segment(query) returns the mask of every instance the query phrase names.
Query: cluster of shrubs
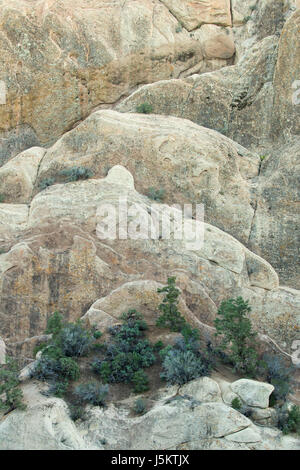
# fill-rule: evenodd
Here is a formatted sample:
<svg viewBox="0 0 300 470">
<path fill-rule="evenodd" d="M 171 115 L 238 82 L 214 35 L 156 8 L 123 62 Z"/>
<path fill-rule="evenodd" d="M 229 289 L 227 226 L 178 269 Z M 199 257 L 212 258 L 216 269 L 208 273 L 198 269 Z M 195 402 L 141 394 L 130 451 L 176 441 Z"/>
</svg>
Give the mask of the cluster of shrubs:
<svg viewBox="0 0 300 470">
<path fill-rule="evenodd" d="M 105 383 L 133 383 L 135 393 L 140 393 L 148 390 L 148 386 L 149 380 L 144 370 L 155 364 L 156 358 L 154 348 L 151 344 L 145 337 L 145 333 L 147 326 L 140 313 L 135 310 L 130 310 L 122 315 L 123 324 L 110 328 L 111 340 L 105 346 L 103 357 L 95 359 L 92 365 L 94 372 L 100 376 Z"/>
<path fill-rule="evenodd" d="M 151 199 L 155 201 L 161 202 L 164 200 L 166 192 L 164 188 L 157 189 L 153 187 L 150 187 L 147 192 L 147 196 Z"/>
<path fill-rule="evenodd" d="M 173 346 L 168 346 L 160 351 L 160 355 L 162 359 L 162 365 L 163 371 L 160 376 L 169 383 L 181 385 L 201 376 L 209 375 L 212 365 L 209 355 L 200 351 L 199 334 L 198 330 L 192 329 L 181 314 L 178 308 L 178 302 L 180 291 L 176 287 L 176 277 L 170 277 L 165 287 L 158 289 L 158 293 L 165 293 L 162 303 L 158 306 L 161 313 L 156 323 L 157 327 L 167 328 L 174 332 L 179 332 L 180 335 Z"/>
<path fill-rule="evenodd" d="M 79 180 L 83 180 L 91 178 L 93 176 L 93 172 L 89 169 L 81 166 L 74 166 L 74 167 L 63 170 L 58 174 L 63 178 L 64 178 L 65 182 L 74 182 Z M 41 181 L 39 185 L 39 189 L 43 190 L 50 186 L 51 186 L 56 183 L 56 182 L 55 178 L 51 177 L 49 178 L 45 178 Z"/>
<path fill-rule="evenodd" d="M 288 407 L 285 403 L 292 388 L 291 377 L 292 368 L 287 368 L 280 356 L 266 354 L 260 360 L 257 353 L 256 334 L 253 330 L 249 316 L 251 310 L 248 303 L 240 297 L 222 302 L 215 320 L 216 336 L 219 340 L 215 348 L 210 341 L 201 349 L 199 331 L 192 328 L 179 311 L 179 290 L 176 286 L 176 277 L 170 277 L 165 287 L 158 289 L 158 293 L 164 294 L 159 310 L 160 314 L 157 319 L 156 326 L 178 333 L 175 343 L 165 347 L 161 341 L 153 345 L 146 337 L 147 325 L 140 313 L 135 310 L 130 310 L 122 315 L 120 324 L 109 328 L 110 339 L 105 343 L 95 343 L 95 339 L 101 338 L 102 333 L 94 329 L 86 330 L 80 322 L 66 323 L 57 311 L 48 320 L 46 333 L 51 335 L 51 340 L 46 344 L 41 345 L 41 354 L 32 373 L 35 378 L 49 382 L 48 393 L 58 396 L 65 396 L 71 381 L 78 381 L 80 374 L 78 358 L 89 355 L 93 351 L 98 350 L 98 356 L 93 359 L 91 366 L 93 372 L 100 380 L 81 384 L 74 388 L 71 415 L 75 420 L 84 416 L 85 405 L 104 406 L 109 390 L 108 384 L 124 383 L 132 385 L 135 393 L 143 393 L 149 389 L 149 378 L 145 370 L 157 362 L 161 363 L 162 370 L 160 377 L 168 383 L 182 385 L 199 377 L 208 376 L 218 361 L 232 366 L 235 372 L 247 377 L 264 379 L 276 387 L 271 397 L 271 406 L 277 407 L 278 427 L 285 433 L 300 432 L 300 410 L 298 406 Z M 10 410 L 22 406 L 22 393 L 19 387 L 17 368 L 14 363 L 10 362 L 5 366 L 0 367 L 0 398 L 0 407 Z M 137 399 L 133 409 L 137 415 L 146 412 L 146 403 L 141 399 Z M 247 415 L 248 411 L 237 397 L 232 403 L 232 407 Z"/>
<path fill-rule="evenodd" d="M 64 323 L 62 316 L 57 311 L 48 319 L 47 328 L 45 333 L 51 335 L 51 339 L 49 343 L 41 345 L 41 357 L 38 359 L 32 372 L 32 376 L 40 380 L 47 381 L 50 385 L 48 393 L 61 397 L 66 393 L 70 382 L 78 380 L 80 376 L 80 370 L 77 362 L 77 358 L 87 356 L 91 350 L 94 340 L 93 332 L 86 330 L 80 322 L 72 323 Z"/>
</svg>

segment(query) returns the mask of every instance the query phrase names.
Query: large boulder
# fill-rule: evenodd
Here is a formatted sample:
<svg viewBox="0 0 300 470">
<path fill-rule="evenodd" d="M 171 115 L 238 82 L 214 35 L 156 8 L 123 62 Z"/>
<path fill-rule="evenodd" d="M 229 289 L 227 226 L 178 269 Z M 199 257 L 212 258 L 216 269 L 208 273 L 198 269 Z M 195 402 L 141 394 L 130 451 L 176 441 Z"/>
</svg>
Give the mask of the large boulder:
<svg viewBox="0 0 300 470">
<path fill-rule="evenodd" d="M 211 46 L 209 58 L 203 56 L 201 38 L 191 36 L 160 0 L 131 0 L 124 3 L 123 0 L 104 1 L 92 0 L 69 0 L 29 2 L 25 0 L 1 0 L 0 45 L 0 80 L 5 82 L 7 90 L 6 103 L 0 106 L 0 138 L 4 140 L 0 150 L 0 161 L 5 162 L 8 158 L 33 145 L 49 145 L 98 106 L 115 104 L 122 96 L 127 95 L 139 85 L 177 76 L 195 67 L 213 70 L 227 64 L 227 58 L 234 54 L 233 39 L 227 39 L 226 54 L 213 56 Z M 197 23 L 202 24 L 202 10 L 194 13 Z M 218 15 L 210 15 L 209 22 L 220 24 Z M 220 51 L 220 30 L 214 35 Z M 230 25 L 230 14 L 224 22 Z M 224 18 L 229 12 L 222 9 Z M 208 40 L 213 41 L 211 34 Z"/>
<path fill-rule="evenodd" d="M 238 395 L 242 401 L 242 402 L 251 407 L 264 408 L 269 408 L 269 398 L 274 389 L 273 385 L 265 383 L 247 379 L 241 379 L 232 383 L 231 386 L 232 391 Z"/>
</svg>

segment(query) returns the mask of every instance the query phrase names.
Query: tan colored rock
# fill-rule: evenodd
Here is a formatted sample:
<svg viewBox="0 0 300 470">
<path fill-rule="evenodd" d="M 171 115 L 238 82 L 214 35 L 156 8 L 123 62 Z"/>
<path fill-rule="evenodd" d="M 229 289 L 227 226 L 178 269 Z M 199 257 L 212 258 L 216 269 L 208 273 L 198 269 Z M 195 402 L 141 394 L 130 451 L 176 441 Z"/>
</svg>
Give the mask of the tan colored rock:
<svg viewBox="0 0 300 470">
<path fill-rule="evenodd" d="M 231 28 L 224 29 L 212 24 L 203 25 L 199 31 L 199 37 L 202 39 L 204 55 L 207 59 L 219 58 L 222 59 L 229 59 L 234 55 L 235 51 L 234 37 Z"/>
<path fill-rule="evenodd" d="M 150 187 L 165 190 L 164 202 L 171 204 L 194 203 L 204 203 L 206 220 L 231 234 L 243 242 L 248 240 L 254 212 L 252 206 L 249 178 L 259 173 L 259 157 L 211 130 L 202 128 L 185 120 L 162 116 L 119 113 L 115 111 L 106 110 L 94 113 L 75 129 L 64 136 L 51 148 L 47 151 L 40 167 L 37 186 L 46 178 L 52 178 L 59 182 L 63 182 L 60 172 L 76 165 L 91 169 L 94 177 L 105 177 L 109 167 L 115 165 L 124 165 L 134 176 L 137 192 L 148 194 Z"/>
<path fill-rule="evenodd" d="M 136 107 L 143 102 L 147 102 L 152 105 L 154 113 L 171 115 L 188 119 L 198 124 L 218 131 L 236 141 L 245 147 L 254 149 L 270 138 L 273 97 L 272 79 L 276 63 L 278 36 L 270 36 L 248 46 L 246 54 L 242 56 L 236 65 L 225 67 L 220 70 L 188 77 L 177 80 L 166 80 L 141 87 L 130 96 L 117 105 L 116 109 L 123 112 L 135 112 Z"/>
<path fill-rule="evenodd" d="M 211 327 L 221 301 L 229 297 L 241 295 L 250 300 L 256 327 L 259 331 L 265 318 L 273 318 L 264 329 L 272 337 L 274 312 L 289 312 L 292 327 L 297 324 L 296 307 L 299 292 L 289 293 L 289 298 L 277 288 L 278 278 L 271 266 L 253 254 L 234 238 L 209 224 L 205 224 L 204 245 L 189 250 L 186 237 L 181 240 L 175 240 L 173 227 L 169 239 L 99 239 L 96 230 L 103 218 L 98 211 L 100 204 L 111 204 L 109 211 L 119 207 L 119 197 L 128 197 L 128 206 L 139 204 L 150 225 L 151 201 L 134 190 L 133 181 L 125 168 L 119 167 L 111 170 L 108 177 L 52 186 L 38 194 L 32 201 L 27 229 L 22 236 L 22 242 L 13 246 L 9 252 L 0 256 L 2 291 L 0 303 L 1 336 L 9 339 L 9 344 L 22 352 L 21 342 L 40 334 L 44 331 L 47 319 L 53 311 L 58 310 L 71 320 L 79 319 L 88 311 L 91 324 L 99 322 L 104 328 L 113 322 L 128 308 L 138 308 L 153 324 L 160 299 L 156 291 L 158 283 L 164 285 L 169 275 L 176 276 L 182 292 L 181 310 L 189 322 L 200 329 L 208 340 L 213 333 Z M 157 206 L 159 215 L 169 213 L 169 206 L 162 204 Z M 255 272 L 249 271 L 249 260 L 255 260 Z M 276 330 L 276 339 L 283 340 L 282 332 Z M 196 222 L 189 218 L 188 225 L 195 227 Z M 270 314 L 265 315 L 270 307 Z"/>
<path fill-rule="evenodd" d="M 158 450 L 165 449 L 188 450 L 247 450 L 251 449 L 264 450 L 273 450 L 277 449 L 295 450 L 300 448 L 299 438 L 283 435 L 279 430 L 255 425 L 247 418 L 235 410 L 215 400 L 215 395 L 210 395 L 212 379 L 200 378 L 185 386 L 186 387 L 197 384 L 203 388 L 203 395 L 209 400 L 201 403 L 197 400 L 198 387 L 189 388 L 190 396 L 182 395 L 180 400 L 175 386 L 166 389 L 156 390 L 152 398 L 152 408 L 142 416 L 134 417 L 130 414 L 137 397 L 130 397 L 116 404 L 109 404 L 105 408 L 88 406 L 85 421 L 78 420 L 74 423 L 71 419 L 65 402 L 57 398 L 48 398 L 42 393 L 47 390 L 47 385 L 36 382 L 28 382 L 22 386 L 27 406 L 27 411 L 15 411 L 0 420 L 0 450 L 7 450 L 124 450 Z"/>
<path fill-rule="evenodd" d="M 286 136 L 293 135 L 299 136 L 300 132 L 300 43 L 299 39 L 300 21 L 300 12 L 298 9 L 286 23 L 282 32 L 279 45 L 278 56 L 274 79 L 274 102 L 272 128 L 272 135 L 276 138 L 283 128 Z"/>
<path fill-rule="evenodd" d="M 128 94 L 139 85 L 178 76 L 195 67 L 201 68 L 201 64 L 215 69 L 227 64 L 227 59 L 203 59 L 202 44 L 185 30 L 178 32 L 178 21 L 160 0 L 123 1 L 69 0 L 28 2 L 24 0 L 1 0 L 1 16 L 0 77 L 7 85 L 6 103 L 0 107 L 0 125 L 3 144 L 0 149 L 0 160 L 5 162 L 8 158 L 33 145 L 47 146 L 53 144 L 61 135 L 87 116 L 98 106 L 109 106 Z M 229 24 L 227 8 L 229 1 L 223 2 L 227 7 L 218 8 L 208 19 L 210 23 Z"/>
<path fill-rule="evenodd" d="M 300 265 L 296 262 L 299 252 L 299 243 L 300 235 L 299 220 L 300 212 L 299 207 L 300 189 L 298 184 L 300 176 L 300 146 L 299 137 L 294 136 L 288 143 L 272 151 L 263 162 L 255 191 L 256 195 L 257 205 L 253 221 L 249 244 L 250 249 L 271 263 L 279 274 L 281 284 L 298 289 L 300 285 Z"/>
<path fill-rule="evenodd" d="M 188 383 L 181 387 L 179 392 L 182 397 L 187 395 L 192 397 L 196 400 L 200 402 L 222 402 L 221 391 L 217 382 L 208 377 L 202 377 L 202 378 L 194 380 Z"/>
<path fill-rule="evenodd" d="M 231 441 L 241 443 L 247 443 L 245 444 L 255 443 L 259 442 L 261 440 L 261 436 L 255 428 L 254 426 L 249 426 L 249 427 L 243 430 L 237 432 L 225 437 L 225 439 Z"/>
<path fill-rule="evenodd" d="M 0 450 L 63 450 L 80 449 L 82 450 L 90 448 L 79 434 L 74 424 L 69 416 L 67 404 L 63 400 L 56 398 L 47 398 L 41 394 L 37 386 L 30 383 L 23 388 L 25 400 L 27 407 L 27 411 L 17 411 L 8 415 L 5 420 L 0 422 Z"/>
<path fill-rule="evenodd" d="M 242 402 L 251 407 L 264 408 L 269 408 L 269 398 L 274 389 L 273 385 L 252 380 L 246 379 L 241 379 L 232 383 L 231 386 L 232 391 L 238 395 Z"/>
<path fill-rule="evenodd" d="M 231 26 L 230 0 L 194 0 L 190 1 L 186 0 L 161 0 L 178 20 L 179 22 L 183 24 L 186 29 L 190 31 L 195 29 L 205 23 L 211 24 L 212 23 L 224 26 Z"/>
<path fill-rule="evenodd" d="M 8 161 L 5 165 L 0 168 L 0 192 L 4 197 L 5 203 L 27 203 L 31 200 L 33 188 L 35 183 L 39 166 L 42 158 L 46 152 L 46 150 L 38 147 L 34 147 L 25 151 L 14 158 Z"/>
<path fill-rule="evenodd" d="M 25 229 L 27 225 L 29 209 L 27 205 L 23 204 L 4 204 L 0 204 L 0 242 L 3 243 L 7 242 L 12 239 L 18 232 Z"/>
</svg>

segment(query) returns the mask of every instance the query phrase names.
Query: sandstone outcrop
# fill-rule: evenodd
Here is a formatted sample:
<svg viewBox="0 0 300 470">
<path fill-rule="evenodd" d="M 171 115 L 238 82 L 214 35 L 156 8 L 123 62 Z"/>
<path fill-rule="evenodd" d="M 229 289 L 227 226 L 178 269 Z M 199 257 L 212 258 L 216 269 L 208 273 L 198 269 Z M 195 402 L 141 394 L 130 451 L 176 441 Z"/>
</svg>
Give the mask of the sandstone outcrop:
<svg viewBox="0 0 300 470">
<path fill-rule="evenodd" d="M 195 9 L 192 17 L 183 19 L 184 28 L 180 25 L 181 17 L 176 18 L 162 1 L 156 0 L 104 1 L 70 0 L 29 2 L 25 0 L 1 0 L 0 52 L 1 58 L 0 79 L 6 83 L 7 90 L 6 103 L 0 107 L 0 136 L 4 144 L 0 151 L 0 160 L 5 162 L 8 158 L 33 145 L 48 146 L 76 123 L 87 116 L 98 106 L 114 103 L 140 85 L 161 79 L 176 78 L 190 69 L 211 70 L 224 66 L 234 53 L 234 43 L 231 35 L 225 35 L 220 26 L 210 31 L 209 37 L 190 35 L 187 24 L 191 21 L 196 22 L 195 27 L 207 22 L 229 26 L 231 22 L 228 0 L 220 2 L 216 11 L 210 0 L 203 13 L 202 3 Z M 208 50 L 208 54 L 203 54 L 203 49 Z M 209 43 L 206 48 L 202 40 Z"/>
<path fill-rule="evenodd" d="M 280 341 L 286 343 L 287 330 L 282 334 L 275 321 L 277 317 L 289 315 L 289 325 L 292 342 L 299 326 L 299 317 L 296 312 L 299 305 L 299 292 L 278 289 L 278 276 L 270 265 L 231 236 L 211 225 L 205 224 L 205 236 L 203 246 L 190 250 L 185 231 L 181 240 L 174 239 L 174 227 L 171 227 L 170 239 L 146 239 L 143 235 L 136 238 L 104 240 L 97 236 L 97 227 L 102 223 L 104 215 L 97 209 L 104 204 L 110 204 L 110 208 L 119 208 L 119 197 L 128 197 L 128 208 L 133 204 L 139 204 L 150 226 L 152 201 L 136 192 L 131 174 L 124 167 L 118 166 L 111 169 L 106 178 L 54 185 L 36 195 L 31 203 L 28 217 L 21 235 L 22 242 L 12 244 L 11 249 L 1 256 L 1 276 L 2 294 L 0 306 L 1 332 L 11 345 L 17 344 L 44 331 L 49 313 L 59 309 L 67 318 L 74 320 L 84 315 L 92 304 L 93 321 L 96 321 L 95 311 L 103 319 L 103 313 L 116 318 L 124 311 L 124 307 L 147 306 L 154 319 L 159 301 L 154 282 L 165 283 L 168 275 L 176 275 L 183 294 L 186 306 L 183 312 L 192 324 L 206 331 L 202 324 L 212 325 L 218 305 L 226 298 L 240 294 L 249 299 L 253 310 L 253 321 L 257 328 Z M 161 214 L 169 213 L 169 206 L 163 204 L 156 206 Z M 189 219 L 188 224 L 195 230 L 196 221 Z M 269 322 L 264 321 L 267 311 Z"/>
<path fill-rule="evenodd" d="M 210 450 L 251 450 L 300 450 L 300 441 L 296 437 L 286 436 L 274 428 L 257 426 L 240 413 L 223 403 L 219 390 L 218 382 L 212 378 L 202 378 L 180 388 L 175 387 L 159 390 L 153 398 L 151 408 L 143 415 L 139 417 L 133 416 L 131 411 L 136 398 L 133 396 L 115 405 L 110 403 L 106 408 L 89 407 L 86 419 L 72 422 L 65 402 L 57 398 L 48 398 L 41 394 L 42 388 L 33 382 L 24 384 L 23 389 L 28 408 L 24 411 L 11 412 L 5 419 L 0 420 L 0 450 L 73 450 L 108 450 L 157 450 L 161 449 L 180 450 Z M 257 386 L 268 385 L 255 382 Z"/>
<path fill-rule="evenodd" d="M 198 126 L 186 120 L 154 115 L 125 114 L 107 110 L 94 113 L 75 129 L 65 135 L 47 151 L 41 163 L 35 188 L 39 191 L 39 185 L 48 178 L 58 182 L 67 181 L 60 173 L 75 166 L 82 166 L 92 171 L 95 178 L 104 177 L 111 166 L 120 164 L 126 167 L 134 176 L 137 190 L 146 195 L 151 187 L 164 190 L 164 202 L 171 204 L 192 203 L 205 203 L 205 220 L 233 235 L 244 243 L 248 241 L 254 212 L 251 191 L 251 178 L 258 175 L 260 163 L 259 155 L 249 152 L 216 132 Z"/>
<path fill-rule="evenodd" d="M 49 396 L 45 385 L 31 378 L 36 347 L 50 338 L 44 333 L 49 315 L 58 310 L 69 321 L 81 320 L 87 327 L 97 327 L 108 338 L 107 328 L 120 323 L 122 314 L 132 308 L 141 312 L 149 326 L 146 335 L 153 343 L 175 344 L 179 335 L 156 327 L 162 295 L 158 291 L 172 275 L 180 291 L 179 310 L 186 320 L 200 332 L 201 345 L 216 345 L 214 322 L 221 301 L 239 296 L 249 301 L 251 322 L 257 334 L 259 353 L 276 352 L 293 361 L 300 330 L 299 214 L 300 104 L 299 0 L 121 0 L 0 0 L 0 366 L 8 353 L 26 365 L 19 377 L 28 409 L 0 414 L 0 449 L 87 450 L 195 449 L 260 450 L 300 450 L 299 438 L 283 435 L 277 428 L 277 409 L 268 405 L 274 386 L 240 377 L 218 363 L 210 377 L 202 377 L 184 385 L 163 388 L 153 387 L 141 397 L 146 400 L 146 412 L 138 417 L 134 410 L 136 395 L 109 396 L 106 408 L 88 406 L 83 420 L 72 421 L 66 401 Z M 195 211 L 182 213 L 183 204 L 202 204 L 205 211 L 202 225 L 196 220 Z M 157 231 L 158 221 L 171 220 L 170 233 Z M 191 236 L 204 227 L 204 237 L 196 245 Z M 241 403 L 240 412 L 232 408 L 234 398 Z M 125 219 L 120 216 L 124 203 L 128 211 Z M 103 236 L 111 222 L 109 237 Z"/>
</svg>

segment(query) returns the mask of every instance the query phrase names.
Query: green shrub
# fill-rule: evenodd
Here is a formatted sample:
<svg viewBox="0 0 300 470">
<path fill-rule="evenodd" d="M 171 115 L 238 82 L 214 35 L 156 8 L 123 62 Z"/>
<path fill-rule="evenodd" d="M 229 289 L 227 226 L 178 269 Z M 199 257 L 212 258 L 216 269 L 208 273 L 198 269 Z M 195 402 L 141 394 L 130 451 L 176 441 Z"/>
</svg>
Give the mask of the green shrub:
<svg viewBox="0 0 300 470">
<path fill-rule="evenodd" d="M 183 28 L 183 27 L 181 23 L 178 23 L 178 24 L 175 31 L 177 32 L 175 33 L 179 33 L 182 32 Z"/>
<path fill-rule="evenodd" d="M 67 391 L 69 384 L 68 380 L 61 380 L 60 378 L 60 381 L 55 381 L 50 383 L 50 386 L 47 392 L 47 395 L 52 395 L 61 398 L 63 398 Z"/>
<path fill-rule="evenodd" d="M 300 407 L 294 404 L 290 409 L 286 406 L 277 409 L 277 422 L 278 428 L 285 434 L 296 433 L 300 435 Z"/>
<path fill-rule="evenodd" d="M 159 352 L 160 351 L 164 348 L 164 343 L 161 341 L 157 341 L 154 345 L 153 347 L 155 351 Z"/>
<path fill-rule="evenodd" d="M 231 404 L 232 408 L 236 410 L 240 411 L 242 407 L 242 404 L 238 397 L 236 397 L 232 400 Z"/>
<path fill-rule="evenodd" d="M 98 331 L 94 331 L 93 333 L 93 337 L 96 339 L 98 339 L 102 336 L 102 332 Z"/>
<path fill-rule="evenodd" d="M 105 400 L 109 391 L 108 385 L 102 385 L 96 382 L 91 382 L 89 383 L 83 384 L 76 387 L 74 393 L 79 403 L 87 403 L 91 404 L 95 406 L 105 406 Z"/>
<path fill-rule="evenodd" d="M 57 311 L 55 311 L 50 317 L 47 322 L 47 326 L 45 332 L 45 333 L 50 335 L 51 334 L 55 336 L 60 332 L 64 325 L 63 316 Z"/>
<path fill-rule="evenodd" d="M 70 380 L 77 380 L 80 375 L 80 371 L 78 365 L 72 358 L 66 357 L 54 358 L 47 355 L 43 355 L 36 363 L 35 367 L 32 372 L 32 376 L 40 380 L 49 381 L 53 383 L 58 382 L 63 379 Z"/>
<path fill-rule="evenodd" d="M 15 409 L 20 409 L 24 410 L 26 407 L 23 401 L 23 395 L 22 391 L 19 387 L 19 380 L 18 378 L 19 374 L 18 367 L 16 362 L 10 358 L 6 358 L 6 364 L 0 366 L 0 409 L 7 413 Z"/>
<path fill-rule="evenodd" d="M 54 184 L 55 184 L 55 179 L 53 178 L 45 178 L 39 183 L 39 187 L 42 191 L 43 190 Z"/>
<path fill-rule="evenodd" d="M 169 277 L 167 282 L 167 286 L 160 289 L 158 289 L 158 293 L 166 293 L 165 297 L 163 298 L 163 302 L 159 305 L 159 309 L 162 313 L 155 324 L 160 327 L 168 328 L 172 331 L 179 332 L 187 326 L 186 322 L 181 314 L 178 309 L 178 298 L 181 292 L 175 287 L 176 277 Z"/>
<path fill-rule="evenodd" d="M 147 114 L 151 114 L 153 111 L 153 106 L 150 104 L 146 102 L 141 104 L 136 107 L 136 111 L 139 113 Z"/>
<path fill-rule="evenodd" d="M 141 415 L 145 413 L 147 408 L 146 403 L 142 398 L 140 398 L 135 401 L 133 409 L 136 414 Z"/>
<path fill-rule="evenodd" d="M 285 401 L 287 397 L 292 390 L 292 376 L 293 368 L 287 367 L 284 360 L 280 356 L 276 355 L 265 354 L 262 359 L 261 368 L 266 381 L 273 385 L 275 387 L 272 396 L 274 400 L 273 404 L 278 401 Z"/>
<path fill-rule="evenodd" d="M 56 337 L 56 342 L 59 346 L 65 356 L 70 357 L 81 357 L 87 355 L 90 350 L 92 342 L 92 337 L 89 331 L 84 329 L 80 322 L 75 323 L 77 324 L 68 324 L 62 328 Z"/>
<path fill-rule="evenodd" d="M 200 351 L 199 334 L 197 330 L 193 330 L 189 325 L 185 329 L 185 336 L 182 335 L 178 338 L 177 338 L 173 347 L 169 345 L 164 349 L 160 351 L 160 356 L 163 362 L 162 364 L 163 370 L 161 377 L 169 383 L 181 385 L 201 376 L 206 376 L 210 375 L 212 363 L 208 352 L 204 353 Z"/>
<path fill-rule="evenodd" d="M 164 371 L 161 374 L 161 378 L 167 381 L 168 383 L 182 385 L 196 378 L 209 375 L 210 369 L 208 362 L 202 358 L 200 354 L 198 355 L 190 350 L 182 350 L 173 348 L 165 354 L 162 366 Z"/>
<path fill-rule="evenodd" d="M 91 170 L 84 167 L 78 166 L 74 166 L 74 167 L 63 170 L 59 173 L 64 177 L 66 177 L 67 182 L 72 182 L 91 178 L 93 176 L 93 172 Z"/>
<path fill-rule="evenodd" d="M 164 200 L 166 192 L 164 188 L 157 189 L 153 187 L 150 187 L 147 192 L 147 197 L 148 197 L 153 200 L 161 202 Z"/>
<path fill-rule="evenodd" d="M 222 336 L 222 341 L 220 347 L 221 350 L 227 353 L 229 359 L 234 366 L 234 370 L 251 377 L 255 377 L 258 363 L 257 358 L 257 354 L 254 347 L 255 343 L 256 334 L 252 329 L 251 323 L 247 315 L 251 310 L 247 301 L 245 302 L 241 297 L 222 302 L 217 314 L 217 318 L 215 319 L 216 335 Z"/>
<path fill-rule="evenodd" d="M 69 408 L 71 418 L 74 422 L 80 419 L 83 420 L 85 419 L 85 409 L 83 406 L 75 405 L 71 405 Z"/>
<path fill-rule="evenodd" d="M 5 201 L 5 195 L 4 194 L 0 194 L 0 203 L 4 203 Z"/>
<path fill-rule="evenodd" d="M 48 343 L 43 342 L 41 343 L 36 345 L 33 350 L 33 356 L 36 357 L 37 353 L 44 350 L 47 347 Z"/>
<path fill-rule="evenodd" d="M 106 349 L 104 357 L 95 359 L 92 364 L 93 371 L 100 375 L 103 381 L 107 383 L 133 383 L 134 374 L 142 369 L 149 367 L 154 363 L 156 359 L 154 353 L 153 347 L 148 340 L 144 338 L 147 326 L 142 317 L 136 310 L 131 310 L 122 315 L 123 324 L 109 329 L 111 337 L 111 341 L 106 345 Z"/>
<path fill-rule="evenodd" d="M 134 392 L 137 393 L 141 393 L 145 392 L 149 390 L 149 379 L 146 373 L 141 369 L 137 371 L 133 374 L 133 376 L 132 381 L 134 385 Z"/>
</svg>

